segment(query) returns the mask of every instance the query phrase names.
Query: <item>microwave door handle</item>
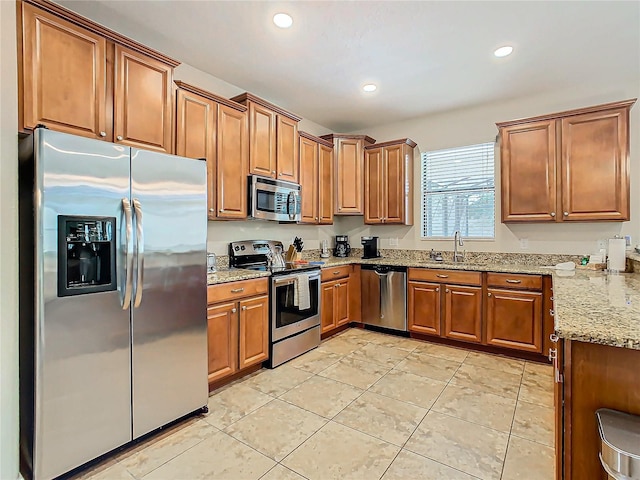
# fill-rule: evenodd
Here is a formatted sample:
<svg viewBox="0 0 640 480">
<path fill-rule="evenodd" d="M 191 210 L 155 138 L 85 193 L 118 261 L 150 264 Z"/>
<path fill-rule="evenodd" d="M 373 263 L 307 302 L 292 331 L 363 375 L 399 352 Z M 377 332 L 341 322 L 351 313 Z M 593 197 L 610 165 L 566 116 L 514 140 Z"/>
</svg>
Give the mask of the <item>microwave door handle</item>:
<svg viewBox="0 0 640 480">
<path fill-rule="evenodd" d="M 286 202 L 287 208 L 287 213 L 289 217 L 290 221 L 291 220 L 295 218 L 295 196 L 294 192 L 290 192 L 287 196 L 287 204 Z M 291 211 L 291 206 L 293 202 L 294 206 L 293 213 Z"/>
</svg>

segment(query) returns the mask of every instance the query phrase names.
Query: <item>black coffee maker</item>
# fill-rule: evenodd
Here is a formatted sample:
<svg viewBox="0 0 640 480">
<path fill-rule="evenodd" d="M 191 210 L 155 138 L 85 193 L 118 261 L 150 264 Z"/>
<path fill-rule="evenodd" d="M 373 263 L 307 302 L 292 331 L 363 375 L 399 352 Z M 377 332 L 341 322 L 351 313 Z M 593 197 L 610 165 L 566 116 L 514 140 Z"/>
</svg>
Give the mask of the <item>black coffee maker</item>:
<svg viewBox="0 0 640 480">
<path fill-rule="evenodd" d="M 365 259 L 380 258 L 381 256 L 379 252 L 379 237 L 373 236 L 367 237 L 361 237 L 361 241 L 364 250 L 362 258 Z"/>
<path fill-rule="evenodd" d="M 348 241 L 348 236 L 344 235 L 335 235 L 335 240 L 334 257 L 346 257 L 350 256 L 351 248 Z"/>
</svg>

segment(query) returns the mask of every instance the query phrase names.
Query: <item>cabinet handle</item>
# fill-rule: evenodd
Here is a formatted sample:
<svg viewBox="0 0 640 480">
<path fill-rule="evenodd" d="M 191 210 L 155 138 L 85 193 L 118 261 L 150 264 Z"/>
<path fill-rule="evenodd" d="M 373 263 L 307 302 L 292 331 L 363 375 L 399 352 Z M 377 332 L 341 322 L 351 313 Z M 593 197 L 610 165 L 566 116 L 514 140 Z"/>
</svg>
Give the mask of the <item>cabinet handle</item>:
<svg viewBox="0 0 640 480">
<path fill-rule="evenodd" d="M 550 309 L 549 312 L 550 316 L 554 316 L 555 313 L 553 309 Z"/>
<path fill-rule="evenodd" d="M 446 288 L 445 293 L 449 293 L 449 289 L 447 289 Z"/>
<path fill-rule="evenodd" d="M 270 173 L 275 174 L 276 174 L 276 171 L 274 170 Z"/>
<path fill-rule="evenodd" d="M 224 211 L 224 209 L 219 209 L 219 213 L 223 213 Z"/>
<path fill-rule="evenodd" d="M 231 293 L 240 293 L 244 291 L 244 287 L 240 287 L 242 288 L 233 289 L 232 288 Z"/>
<path fill-rule="evenodd" d="M 565 216 L 568 216 L 569 214 L 569 213 L 565 211 L 564 213 L 563 211 L 563 215 Z"/>
<path fill-rule="evenodd" d="M 338 288 L 342 285 L 338 283 L 338 284 L 335 285 L 334 288 Z"/>
<path fill-rule="evenodd" d="M 316 222 L 318 219 L 317 215 L 315 218 Z"/>
<path fill-rule="evenodd" d="M 341 273 L 340 271 L 335 271 L 334 270 L 333 275 L 337 275 Z"/>
<path fill-rule="evenodd" d="M 102 131 L 99 133 L 100 137 L 106 137 L 106 132 L 104 131 Z"/>
<path fill-rule="evenodd" d="M 437 274 L 435 275 L 439 278 L 448 278 L 448 275 L 441 274 Z"/>
<path fill-rule="evenodd" d="M 554 297 L 552 295 L 550 298 L 550 301 L 554 301 Z"/>
<path fill-rule="evenodd" d="M 554 366 L 555 364 L 555 360 L 557 357 L 557 349 L 554 349 L 550 348 L 548 357 L 550 361 L 554 362 Z"/>
<path fill-rule="evenodd" d="M 556 333 L 551 333 L 549 337 L 551 341 L 551 342 L 556 343 L 558 342 L 559 338 Z"/>
<path fill-rule="evenodd" d="M 115 138 L 119 141 L 122 141 L 123 139 L 123 137 L 119 135 Z"/>
<path fill-rule="evenodd" d="M 234 313 L 238 312 L 236 311 L 238 310 L 234 307 L 235 308 L 232 308 L 231 312 Z"/>
<path fill-rule="evenodd" d="M 438 292 L 439 292 L 439 288 L 436 288 L 435 291 Z"/>
<path fill-rule="evenodd" d="M 214 213 L 215 211 L 212 207 L 211 209 L 210 207 L 209 212 Z"/>
<path fill-rule="evenodd" d="M 521 280 L 507 279 L 506 278 L 506 282 L 509 283 L 516 284 L 520 284 L 521 282 Z"/>
<path fill-rule="evenodd" d="M 240 308 L 244 311 L 246 311 L 247 310 L 247 306 L 243 306 Z"/>
<path fill-rule="evenodd" d="M 550 215 L 551 217 L 555 217 L 556 215 L 556 213 L 555 212 L 551 212 Z"/>
<path fill-rule="evenodd" d="M 492 295 L 492 293 L 490 292 L 488 292 L 488 297 L 491 297 Z"/>
</svg>

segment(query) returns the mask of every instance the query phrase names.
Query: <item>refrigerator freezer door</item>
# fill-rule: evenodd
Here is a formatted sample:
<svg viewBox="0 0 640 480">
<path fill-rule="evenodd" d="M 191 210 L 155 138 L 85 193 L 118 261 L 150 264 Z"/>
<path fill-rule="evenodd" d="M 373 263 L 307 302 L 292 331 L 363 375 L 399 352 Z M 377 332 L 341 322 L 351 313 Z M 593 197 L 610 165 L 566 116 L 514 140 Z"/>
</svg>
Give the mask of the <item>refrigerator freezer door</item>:
<svg viewBox="0 0 640 480">
<path fill-rule="evenodd" d="M 130 148 L 38 128 L 34 134 L 35 174 L 34 188 L 35 238 L 35 258 L 31 266 L 35 271 L 35 301 L 33 318 L 35 398 L 33 454 L 34 478 L 41 479 L 55 477 L 131 440 L 130 327 L 130 312 L 122 308 L 124 268 L 124 217 L 121 200 L 129 196 L 130 182 L 129 172 Z M 116 242 L 117 290 L 58 297 L 58 217 L 67 215 L 83 217 L 116 217 Z"/>
<path fill-rule="evenodd" d="M 132 202 L 135 213 L 136 246 L 138 270 L 134 271 L 134 290 L 132 300 L 133 437 L 137 438 L 169 422 L 205 406 L 208 400 L 207 368 L 206 271 L 207 208 L 206 179 L 206 165 L 203 161 L 132 149 Z"/>
</svg>

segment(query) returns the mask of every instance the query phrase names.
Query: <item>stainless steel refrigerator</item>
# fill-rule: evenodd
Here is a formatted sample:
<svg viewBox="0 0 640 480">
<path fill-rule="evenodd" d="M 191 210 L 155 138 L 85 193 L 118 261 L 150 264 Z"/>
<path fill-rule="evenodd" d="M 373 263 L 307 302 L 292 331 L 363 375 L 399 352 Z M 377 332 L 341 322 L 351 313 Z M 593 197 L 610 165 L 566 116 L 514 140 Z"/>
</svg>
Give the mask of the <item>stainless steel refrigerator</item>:
<svg viewBox="0 0 640 480">
<path fill-rule="evenodd" d="M 38 128 L 20 144 L 20 258 L 21 444 L 24 474 L 39 480 L 56 477 L 189 413 L 207 408 L 206 240 L 207 226 L 205 161 L 162 154 Z"/>
</svg>

